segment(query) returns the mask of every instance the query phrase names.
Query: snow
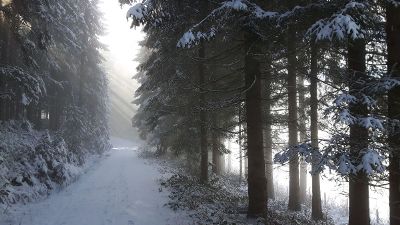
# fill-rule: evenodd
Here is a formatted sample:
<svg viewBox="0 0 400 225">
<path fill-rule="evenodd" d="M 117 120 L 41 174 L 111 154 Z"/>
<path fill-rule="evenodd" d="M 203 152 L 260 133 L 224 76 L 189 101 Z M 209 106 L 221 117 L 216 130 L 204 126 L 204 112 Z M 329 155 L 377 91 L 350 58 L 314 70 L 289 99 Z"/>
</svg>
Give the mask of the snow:
<svg viewBox="0 0 400 225">
<path fill-rule="evenodd" d="M 357 102 L 357 98 L 354 96 L 347 93 L 342 93 L 338 95 L 335 100 L 334 103 L 337 107 L 345 105 L 352 103 L 356 103 Z"/>
<path fill-rule="evenodd" d="M 25 106 L 29 105 L 30 101 L 29 100 L 25 94 L 25 93 L 22 94 L 21 103 Z"/>
<path fill-rule="evenodd" d="M 179 41 L 177 45 L 178 48 L 186 48 L 184 47 L 190 48 L 193 46 L 197 45 L 200 41 L 200 40 L 204 40 L 208 41 L 212 38 L 216 36 L 216 29 L 213 27 L 211 27 L 208 32 L 203 32 L 197 31 L 195 35 L 193 32 L 193 30 L 189 30 L 189 31 L 184 33 L 184 34 Z"/>
<path fill-rule="evenodd" d="M 231 8 L 238 11 L 244 11 L 248 9 L 248 6 L 240 0 L 234 0 L 226 2 L 224 4 L 225 7 Z"/>
<path fill-rule="evenodd" d="M 383 125 L 381 120 L 373 117 L 366 117 L 364 118 L 359 118 L 359 125 L 363 127 L 368 129 L 372 129 L 374 130 L 378 129 L 383 131 L 384 129 Z"/>
<path fill-rule="evenodd" d="M 364 34 L 366 31 L 361 28 L 358 21 L 350 15 L 349 11 L 356 9 L 365 9 L 366 5 L 362 3 L 359 3 L 351 1 L 350 3 L 346 4 L 344 8 L 337 13 L 333 15 L 329 18 L 319 20 L 311 26 L 312 27 L 308 30 L 308 34 L 315 34 L 318 41 L 319 40 L 328 40 L 332 41 L 335 37 L 339 40 L 343 40 L 347 37 L 351 37 L 353 39 L 364 38 Z"/>
<path fill-rule="evenodd" d="M 389 91 L 395 87 L 400 86 L 400 81 L 394 77 L 390 77 L 394 74 L 394 71 L 391 71 L 389 77 L 386 76 L 376 82 L 372 82 L 369 86 L 370 91 L 374 93 L 385 93 L 388 91 Z"/>
<path fill-rule="evenodd" d="M 254 13 L 255 17 L 258 18 L 263 19 L 267 19 L 272 18 L 278 15 L 278 14 L 279 13 L 275 12 L 266 11 L 257 6 L 255 6 Z"/>
<path fill-rule="evenodd" d="M 178 48 L 181 48 L 186 46 L 190 46 L 190 43 L 192 43 L 196 42 L 196 39 L 192 31 L 192 30 L 187 31 L 189 32 L 185 32 L 185 33 L 179 41 L 177 45 Z"/>
<path fill-rule="evenodd" d="M 395 0 L 387 0 L 388 2 L 392 4 L 396 7 L 400 7 L 400 2 Z"/>
<path fill-rule="evenodd" d="M 222 26 L 228 21 L 224 21 L 228 18 L 232 17 L 231 12 L 245 12 L 247 16 L 244 16 L 245 20 L 251 21 L 252 19 L 265 20 L 269 20 L 277 16 L 279 14 L 276 12 L 272 12 L 264 10 L 256 4 L 250 2 L 246 0 L 232 0 L 228 1 L 221 2 L 221 6 L 215 9 L 210 13 L 201 21 L 197 24 L 191 27 L 180 39 L 177 44 L 177 48 L 190 48 L 199 44 L 202 39 L 208 41 L 215 37 L 224 27 Z M 208 21 L 210 21 L 212 25 L 206 25 L 208 31 L 204 32 L 195 30 L 203 30 L 199 28 Z M 237 18 L 238 21 L 242 19 Z M 232 15 L 235 17 L 238 15 Z"/>
<path fill-rule="evenodd" d="M 158 180 L 161 176 L 160 172 L 153 166 L 138 158 L 136 145 L 127 141 L 113 138 L 115 148 L 105 155 L 101 162 L 92 167 L 75 183 L 61 191 L 40 202 L 13 206 L 5 212 L 0 212 L 0 225 L 54 225 L 58 224 L 67 225 L 85 225 L 89 224 L 126 225 L 184 224 L 188 224 L 187 219 L 183 213 L 176 213 L 164 206 L 168 201 L 167 191 L 159 192 L 159 185 Z"/>
<path fill-rule="evenodd" d="M 369 149 L 363 156 L 362 158 L 362 162 L 360 164 L 357 168 L 360 172 L 361 170 L 363 171 L 367 174 L 369 175 L 374 173 L 374 171 L 378 171 L 378 172 L 382 173 L 385 171 L 385 167 L 383 166 L 383 162 L 384 158 L 377 152 L 373 150 Z"/>
<path fill-rule="evenodd" d="M 351 125 L 355 123 L 356 118 L 353 116 L 351 114 L 348 109 L 343 109 L 343 110 L 339 112 L 339 121 L 347 125 Z"/>
<path fill-rule="evenodd" d="M 243 0 L 230 0 L 232 1 L 227 1 L 223 3 L 220 9 L 231 9 L 237 11 L 243 11 L 248 12 L 254 17 L 260 19 L 269 19 L 278 15 L 278 13 L 274 12 L 266 11 L 256 4 Z"/>
<path fill-rule="evenodd" d="M 340 156 L 339 162 L 338 169 L 337 169 L 340 174 L 343 175 L 355 174 L 357 172 L 354 165 L 352 163 L 349 159 L 349 156 L 344 154 Z"/>
<path fill-rule="evenodd" d="M 321 20 L 316 23 L 310 30 L 316 30 L 317 40 L 324 40 L 326 39 L 331 40 L 335 37 L 342 41 L 348 34 L 352 39 L 362 38 L 364 37 L 363 32 L 358 24 L 354 20 L 350 15 L 346 15 L 338 14 L 331 20 L 327 22 Z"/>
<path fill-rule="evenodd" d="M 23 68 L 16 66 L 10 66 L 0 66 L 0 75 L 5 77 L 13 82 L 20 84 L 26 97 L 28 101 L 36 103 L 42 96 L 46 94 L 46 87 L 44 82 L 40 75 L 34 72 L 25 70 Z M 11 98 L 12 94 L 6 94 L 7 97 Z"/>
<path fill-rule="evenodd" d="M 142 3 L 138 3 L 130 8 L 127 13 L 126 17 L 128 18 L 132 18 L 138 20 L 142 20 L 145 16 L 147 12 L 145 5 Z"/>
</svg>

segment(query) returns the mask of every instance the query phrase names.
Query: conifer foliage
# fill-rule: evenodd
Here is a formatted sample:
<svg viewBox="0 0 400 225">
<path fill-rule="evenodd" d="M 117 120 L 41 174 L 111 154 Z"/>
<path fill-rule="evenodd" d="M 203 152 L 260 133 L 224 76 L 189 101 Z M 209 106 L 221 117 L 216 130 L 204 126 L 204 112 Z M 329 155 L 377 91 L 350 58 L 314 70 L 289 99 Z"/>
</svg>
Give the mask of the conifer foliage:
<svg viewBox="0 0 400 225">
<path fill-rule="evenodd" d="M 248 216 L 263 216 L 266 211 L 268 194 L 273 195 L 272 187 L 265 182 L 272 181 L 273 173 L 270 164 L 273 145 L 276 163 L 288 163 L 290 168 L 289 195 L 289 210 L 300 211 L 304 192 L 304 164 L 299 177 L 299 159 L 312 165 L 312 217 L 316 220 L 323 219 L 319 175 L 328 167 L 349 182 L 349 225 L 369 224 L 369 185 L 389 180 L 390 186 L 391 225 L 398 224 L 399 195 L 398 118 L 399 80 L 398 73 L 400 37 L 399 32 L 399 2 L 395 0 L 379 1 L 275 1 L 239 0 L 215 1 L 169 1 L 148 0 L 137 3 L 119 0 L 121 4 L 133 4 L 126 16 L 132 20 L 132 26 L 143 26 L 146 37 L 142 44 L 146 56 L 141 58 L 140 72 L 137 76 L 141 86 L 136 93 L 139 112 L 134 119 L 134 125 L 139 128 L 143 138 L 158 149 L 159 153 L 172 152 L 185 155 L 189 166 L 200 174 L 203 181 L 208 180 L 204 174 L 210 170 L 204 162 L 205 157 L 204 148 L 212 149 L 214 158 L 214 146 L 219 146 L 220 153 L 226 152 L 221 140 L 236 137 L 241 145 L 243 136 L 248 164 Z M 283 130 L 288 133 L 287 146 L 278 147 L 279 138 L 272 134 Z M 211 168 L 218 161 L 213 158 Z M 389 178 L 384 175 L 389 167 Z"/>
<path fill-rule="evenodd" d="M 11 166 L 20 163 L 14 158 L 19 154 L 25 154 L 23 150 L 29 151 L 36 148 L 43 149 L 32 154 L 41 154 L 48 168 L 63 170 L 63 164 L 73 164 L 77 166 L 84 163 L 87 155 L 104 152 L 110 147 L 108 134 L 107 117 L 107 83 L 106 74 L 101 65 L 103 60 L 100 51 L 105 47 L 97 40 L 104 30 L 97 0 L 0 0 L 0 120 L 1 134 L 0 153 Z M 19 153 L 14 148 L 13 144 L 26 139 L 24 131 L 32 134 L 29 143 L 18 149 Z M 44 140 L 49 144 L 40 147 L 41 133 L 46 133 Z M 63 183 L 63 178 L 58 180 L 54 178 L 56 183 Z M 7 183 L 12 177 L 2 178 Z M 16 139 L 4 141 L 3 138 L 10 139 Z M 52 159 L 49 153 L 54 154 Z"/>
</svg>

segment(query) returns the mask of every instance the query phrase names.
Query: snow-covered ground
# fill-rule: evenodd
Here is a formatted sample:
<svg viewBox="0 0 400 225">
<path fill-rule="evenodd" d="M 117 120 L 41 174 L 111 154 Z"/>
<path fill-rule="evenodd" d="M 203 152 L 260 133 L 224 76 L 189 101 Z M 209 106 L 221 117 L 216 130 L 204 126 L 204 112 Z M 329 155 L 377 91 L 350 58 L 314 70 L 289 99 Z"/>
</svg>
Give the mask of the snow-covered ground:
<svg viewBox="0 0 400 225">
<path fill-rule="evenodd" d="M 46 199 L 40 202 L 14 206 L 0 213 L 0 225 L 134 225 L 168 225 L 189 224 L 188 219 L 184 213 L 176 213 L 164 205 L 168 200 L 167 191 L 160 192 L 158 179 L 162 176 L 155 166 L 147 164 L 145 160 L 138 158 L 135 145 L 128 141 L 113 139 L 114 148 L 96 165 L 92 167 L 73 184 L 58 193 L 54 193 Z"/>
</svg>

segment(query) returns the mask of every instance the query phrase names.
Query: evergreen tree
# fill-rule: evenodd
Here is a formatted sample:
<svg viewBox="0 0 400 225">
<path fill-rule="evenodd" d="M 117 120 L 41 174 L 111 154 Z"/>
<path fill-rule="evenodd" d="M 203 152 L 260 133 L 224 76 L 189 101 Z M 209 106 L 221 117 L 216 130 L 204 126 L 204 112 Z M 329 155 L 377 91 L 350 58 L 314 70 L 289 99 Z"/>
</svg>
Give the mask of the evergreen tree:
<svg viewBox="0 0 400 225">
<path fill-rule="evenodd" d="M 389 176 L 390 194 L 389 192 L 390 216 L 390 224 L 392 225 L 400 223 L 400 217 L 399 219 L 400 209 L 400 161 L 399 152 L 400 142 L 399 144 L 400 136 L 399 126 L 400 112 L 399 113 L 400 105 L 400 87 L 398 85 L 388 92 L 388 117 L 391 121 L 392 126 L 389 129 L 389 133 L 388 142 L 391 149 L 390 155 Z M 388 76 L 393 79 L 399 79 L 400 65 L 400 20 L 398 16 L 400 13 L 400 3 L 393 1 L 388 1 L 386 4 L 386 25 L 387 41 L 388 61 L 387 59 Z"/>
</svg>

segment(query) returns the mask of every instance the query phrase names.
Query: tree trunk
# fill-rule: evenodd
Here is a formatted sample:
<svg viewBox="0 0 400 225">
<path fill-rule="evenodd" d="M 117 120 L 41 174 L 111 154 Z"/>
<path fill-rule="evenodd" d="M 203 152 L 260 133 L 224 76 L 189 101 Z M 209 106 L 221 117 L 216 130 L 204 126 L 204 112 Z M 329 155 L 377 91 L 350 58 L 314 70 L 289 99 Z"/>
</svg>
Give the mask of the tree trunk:
<svg viewBox="0 0 400 225">
<path fill-rule="evenodd" d="M 262 85 L 263 89 L 263 96 L 264 100 L 263 102 L 264 114 L 263 112 L 264 118 L 264 127 L 263 131 L 264 139 L 264 149 L 265 167 L 267 195 L 269 199 L 274 199 L 275 195 L 274 194 L 273 168 L 273 162 L 272 157 L 273 151 L 272 146 L 273 142 L 272 137 L 272 128 L 271 107 L 272 103 L 271 102 L 271 87 L 272 79 L 271 68 L 272 60 L 267 52 L 266 54 L 267 60 L 265 61 L 266 65 L 265 75 L 263 81 L 264 81 Z"/>
<path fill-rule="evenodd" d="M 53 131 L 57 131 L 59 129 L 60 121 L 60 116 L 61 112 L 60 108 L 61 104 L 59 104 L 61 97 L 60 95 L 56 95 L 55 99 L 50 100 L 49 109 L 49 129 Z"/>
<path fill-rule="evenodd" d="M 293 25 L 290 25 L 288 32 L 287 55 L 288 61 L 288 74 L 287 78 L 288 100 L 288 111 L 289 115 L 288 119 L 289 139 L 289 147 L 297 146 L 298 142 L 298 132 L 297 123 L 298 119 L 297 110 L 297 92 L 296 69 L 297 63 L 296 54 L 295 37 L 296 33 L 294 30 Z M 300 198 L 299 181 L 299 160 L 298 155 L 291 155 L 289 162 L 289 200 L 288 209 L 291 210 L 297 211 L 301 210 Z"/>
<path fill-rule="evenodd" d="M 205 67 L 203 61 L 205 57 L 205 51 L 204 42 L 202 41 L 200 45 L 199 51 L 199 55 L 200 61 L 198 67 L 199 76 L 200 96 L 200 150 L 201 158 L 200 169 L 201 173 L 200 175 L 200 179 L 202 183 L 208 183 L 208 159 L 207 136 L 207 116 L 205 107 L 205 102 L 206 98 L 205 93 L 203 87 L 205 84 Z"/>
<path fill-rule="evenodd" d="M 213 171 L 216 175 L 220 175 L 222 174 L 222 170 L 221 163 L 222 154 L 220 150 L 220 139 L 219 139 L 217 131 L 213 130 L 215 131 L 212 131 L 212 153 Z M 216 115 L 213 115 L 213 124 L 215 125 L 217 124 L 217 120 Z"/>
<path fill-rule="evenodd" d="M 15 115 L 14 116 L 16 120 L 23 120 L 24 118 L 24 105 L 22 103 L 22 92 L 20 87 L 17 87 L 16 94 L 16 98 L 14 103 L 15 107 L 15 112 L 14 110 Z"/>
<path fill-rule="evenodd" d="M 5 65 L 7 64 L 8 54 L 8 34 L 9 30 L 7 24 L 6 25 L 7 22 L 4 13 L 0 11 L 0 65 Z M 4 97 L 2 99 L 0 95 L 0 120 L 7 120 L 7 101 Z M 4 76 L 0 76 L 0 93 L 4 93 L 4 95 L 7 90 L 6 89 L 6 80 Z M 0 5 L 2 1 L 0 0 Z"/>
<path fill-rule="evenodd" d="M 260 64 L 255 55 L 260 53 L 257 44 L 257 38 L 254 34 L 246 33 L 245 36 L 245 48 L 246 52 L 245 59 L 245 82 L 248 89 L 246 93 L 246 114 L 247 128 L 248 174 L 248 190 L 249 200 L 248 217 L 255 217 L 264 216 L 266 203 L 266 196 L 265 187 L 266 187 L 264 154 L 263 149 L 262 117 L 261 83 Z"/>
<path fill-rule="evenodd" d="M 243 160 L 242 137 L 242 121 L 241 123 L 242 117 L 242 109 L 241 104 L 240 104 L 238 112 L 239 130 L 238 136 L 239 154 L 239 176 L 240 174 L 239 180 L 240 184 L 242 182 L 243 172 Z"/>
<path fill-rule="evenodd" d="M 369 210 L 369 194 L 368 177 L 364 172 L 360 171 L 355 175 L 350 175 L 349 186 L 349 225 L 370 225 Z M 363 39 L 349 40 L 348 52 L 349 84 L 350 94 L 361 100 L 360 92 L 363 86 L 359 81 L 367 81 L 365 72 L 366 68 L 365 61 L 365 42 Z M 368 130 L 358 124 L 350 125 L 350 153 L 352 158 L 359 158 L 360 152 L 368 148 Z M 360 103 L 350 104 L 350 113 L 355 116 L 362 117 L 367 116 L 368 112 L 367 105 Z"/>
<path fill-rule="evenodd" d="M 227 149 L 228 149 L 230 153 L 228 154 L 227 155 L 227 171 L 228 173 L 232 173 L 232 154 L 231 143 L 228 139 L 227 146 L 228 144 Z"/>
<path fill-rule="evenodd" d="M 318 76 L 317 78 L 318 70 L 318 64 L 317 57 L 318 59 L 317 49 L 314 42 L 311 46 L 311 75 L 310 90 L 311 124 L 311 144 L 314 150 L 319 150 L 319 143 L 318 110 Z M 316 172 L 316 165 L 319 159 L 316 154 L 314 154 L 312 164 L 313 168 L 312 181 L 312 219 L 317 220 L 322 220 L 323 216 L 321 200 L 320 183 L 320 176 L 319 172 Z"/>
<path fill-rule="evenodd" d="M 212 139 L 212 146 L 213 150 L 212 151 L 213 171 L 216 175 L 220 175 L 222 174 L 222 170 L 221 163 L 222 154 L 219 149 L 220 143 L 219 144 L 219 139 L 213 132 Z"/>
<path fill-rule="evenodd" d="M 300 142 L 304 142 L 307 140 L 306 119 L 307 121 L 306 112 L 305 90 L 304 83 L 304 78 L 303 76 L 299 76 L 299 83 L 298 87 L 299 99 L 299 130 Z M 303 157 L 301 157 L 300 160 L 300 201 L 301 203 L 305 203 L 306 199 L 307 187 L 307 178 L 308 174 L 307 169 L 308 164 L 305 161 Z"/>
<path fill-rule="evenodd" d="M 389 182 L 390 186 L 389 193 L 390 215 L 390 225 L 396 225 L 400 224 L 400 130 L 399 126 L 394 126 L 394 129 L 390 132 L 388 141 L 391 149 L 391 153 L 389 169 Z M 391 72 L 390 76 L 399 79 L 400 75 L 400 7 L 393 5 L 393 3 L 387 2 L 386 11 L 386 20 L 387 22 L 386 27 L 387 37 L 388 59 L 388 71 Z M 398 86 L 389 92 L 388 99 L 388 117 L 392 120 L 400 120 L 400 87 Z"/>
</svg>

